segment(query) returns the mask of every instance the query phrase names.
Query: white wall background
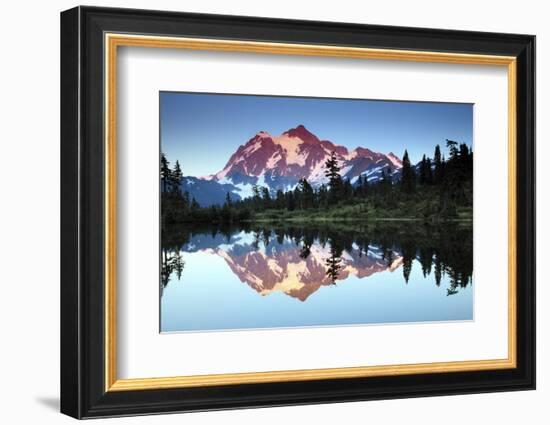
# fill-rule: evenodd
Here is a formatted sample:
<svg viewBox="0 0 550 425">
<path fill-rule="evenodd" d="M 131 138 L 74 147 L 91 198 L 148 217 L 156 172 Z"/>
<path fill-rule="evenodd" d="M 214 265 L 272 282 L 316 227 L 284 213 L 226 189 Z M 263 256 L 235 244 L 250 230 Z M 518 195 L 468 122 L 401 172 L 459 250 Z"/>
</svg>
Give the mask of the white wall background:
<svg viewBox="0 0 550 425">
<path fill-rule="evenodd" d="M 68 423 L 72 420 L 58 413 L 59 369 L 59 62 L 59 12 L 79 4 L 70 1 L 56 0 L 48 2 L 12 1 L 3 5 L 0 17 L 1 46 L 0 67 L 0 182 L 2 203 L 0 209 L 0 320 L 0 421 L 7 424 L 30 423 Z M 550 201 L 547 187 L 550 171 L 541 159 L 550 157 L 550 125 L 545 117 L 549 116 L 550 34 L 545 3 L 533 0 L 513 1 L 413 1 L 361 2 L 350 0 L 323 3 L 318 1 L 280 0 L 269 2 L 238 0 L 212 0 L 98 1 L 97 5 L 290 18 L 488 31 L 537 34 L 538 116 L 538 259 L 538 391 L 293 407 L 117 419 L 108 423 L 142 424 L 147 423 L 229 424 L 286 423 L 312 422 L 321 424 L 352 423 L 464 424 L 489 422 L 501 425 L 525 422 L 536 424 L 548 423 L 550 416 L 546 405 L 550 397 L 550 334 L 549 329 L 550 291 L 543 263 L 550 254 L 550 249 L 543 239 L 550 234 Z"/>
</svg>

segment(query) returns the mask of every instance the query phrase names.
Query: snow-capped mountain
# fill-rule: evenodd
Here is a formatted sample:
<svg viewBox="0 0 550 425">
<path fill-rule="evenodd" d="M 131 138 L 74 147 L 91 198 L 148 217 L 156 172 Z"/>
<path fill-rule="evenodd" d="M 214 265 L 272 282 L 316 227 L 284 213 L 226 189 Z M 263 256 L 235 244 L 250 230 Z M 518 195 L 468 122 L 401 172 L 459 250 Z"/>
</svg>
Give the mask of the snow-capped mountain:
<svg viewBox="0 0 550 425">
<path fill-rule="evenodd" d="M 386 154 L 374 152 L 366 148 L 358 147 L 351 151 L 328 140 L 321 140 L 302 125 L 300 125 L 278 136 L 274 136 L 264 131 L 259 132 L 245 144 L 240 146 L 230 158 L 223 170 L 205 178 L 224 184 L 232 184 L 238 188 L 238 194 L 243 198 L 252 195 L 251 189 L 254 184 L 266 186 L 273 191 L 292 189 L 301 178 L 305 178 L 315 187 L 328 182 L 325 172 L 325 163 L 332 153 L 336 154 L 343 178 L 354 183 L 361 174 L 371 182 L 381 178 L 382 170 L 389 169 L 393 174 L 402 168 L 401 160 L 392 153 Z"/>
<path fill-rule="evenodd" d="M 253 195 L 253 185 L 267 186 L 273 193 L 280 189 L 285 191 L 294 189 L 300 179 L 305 178 L 314 188 L 329 182 L 325 174 L 325 163 L 333 151 L 338 161 L 342 178 L 350 180 L 353 185 L 360 175 L 372 182 L 379 180 L 384 170 L 388 170 L 396 176 L 402 167 L 402 161 L 391 152 L 387 154 L 374 152 L 366 148 L 360 147 L 350 151 L 344 146 L 337 145 L 330 141 L 320 139 L 300 124 L 278 136 L 274 136 L 264 131 L 259 132 L 233 153 L 223 169 L 215 174 L 200 178 L 192 177 L 185 177 L 182 182 L 182 189 L 187 191 L 203 206 L 224 203 L 227 191 L 233 199 L 243 199 Z"/>
</svg>

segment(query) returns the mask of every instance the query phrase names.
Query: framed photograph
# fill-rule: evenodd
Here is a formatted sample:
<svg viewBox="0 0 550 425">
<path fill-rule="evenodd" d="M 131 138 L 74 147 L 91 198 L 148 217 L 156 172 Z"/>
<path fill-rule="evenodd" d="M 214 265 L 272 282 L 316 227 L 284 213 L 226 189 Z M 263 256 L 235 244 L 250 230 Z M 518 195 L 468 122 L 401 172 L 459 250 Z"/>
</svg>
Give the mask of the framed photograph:
<svg viewBox="0 0 550 425">
<path fill-rule="evenodd" d="M 61 190 L 62 194 L 61 369 L 61 412 L 79 418 L 535 389 L 535 109 L 535 36 L 120 9 L 78 7 L 61 13 Z"/>
</svg>

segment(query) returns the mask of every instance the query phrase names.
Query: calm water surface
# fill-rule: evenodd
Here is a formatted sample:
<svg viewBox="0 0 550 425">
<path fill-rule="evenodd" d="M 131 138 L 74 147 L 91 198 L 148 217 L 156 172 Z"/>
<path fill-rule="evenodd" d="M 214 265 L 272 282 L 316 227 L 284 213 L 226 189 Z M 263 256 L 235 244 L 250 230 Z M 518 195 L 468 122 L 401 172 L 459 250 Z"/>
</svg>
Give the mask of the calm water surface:
<svg viewBox="0 0 550 425">
<path fill-rule="evenodd" d="M 164 230 L 162 243 L 161 300 L 161 332 L 228 330 L 262 328 L 347 325 L 430 321 L 473 320 L 472 255 L 472 226 L 461 224 L 430 226 L 409 222 L 384 224 L 282 225 L 252 225 L 233 227 L 191 225 Z"/>
</svg>

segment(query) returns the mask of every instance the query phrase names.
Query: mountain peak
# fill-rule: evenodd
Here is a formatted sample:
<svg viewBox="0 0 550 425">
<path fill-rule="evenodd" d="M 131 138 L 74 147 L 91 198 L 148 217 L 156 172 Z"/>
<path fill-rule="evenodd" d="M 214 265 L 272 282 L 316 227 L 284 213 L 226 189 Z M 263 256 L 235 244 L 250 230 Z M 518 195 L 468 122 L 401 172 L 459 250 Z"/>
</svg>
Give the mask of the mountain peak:
<svg viewBox="0 0 550 425">
<path fill-rule="evenodd" d="M 300 124 L 295 127 L 288 130 L 284 133 L 286 134 L 290 132 L 306 132 L 310 134 L 312 133 L 310 132 L 309 132 L 303 124 Z"/>
<path fill-rule="evenodd" d="M 305 142 L 309 144 L 315 143 L 319 143 L 320 141 L 316 136 L 307 129 L 304 125 L 301 124 L 296 127 L 290 129 L 282 134 L 294 138 L 298 138 Z"/>
</svg>

